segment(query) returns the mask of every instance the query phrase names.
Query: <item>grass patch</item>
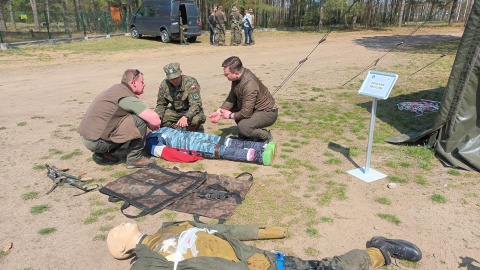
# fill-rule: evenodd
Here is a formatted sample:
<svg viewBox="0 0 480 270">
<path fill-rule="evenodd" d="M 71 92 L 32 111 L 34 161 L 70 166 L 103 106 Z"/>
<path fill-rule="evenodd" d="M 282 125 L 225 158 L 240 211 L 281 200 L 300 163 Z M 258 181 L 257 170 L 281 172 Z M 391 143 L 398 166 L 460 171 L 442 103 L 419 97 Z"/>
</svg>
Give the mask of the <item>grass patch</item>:
<svg viewBox="0 0 480 270">
<path fill-rule="evenodd" d="M 129 173 L 125 171 L 118 171 L 120 172 L 116 172 L 111 175 L 112 177 L 117 178 L 123 177 L 127 175 Z"/>
<path fill-rule="evenodd" d="M 61 156 L 60 159 L 65 160 L 72 158 L 73 156 L 77 156 L 82 154 L 82 152 L 78 149 L 76 149 L 71 152 L 67 154 Z"/>
<path fill-rule="evenodd" d="M 5 130 L 7 128 L 3 126 L 2 127 L 1 125 L 0 130 Z"/>
<path fill-rule="evenodd" d="M 448 172 L 448 174 L 455 176 L 460 176 L 461 174 L 459 170 L 457 169 L 449 169 Z"/>
<path fill-rule="evenodd" d="M 408 179 L 393 175 L 389 175 L 391 176 L 388 176 L 389 181 L 395 183 L 408 183 L 409 181 Z"/>
<path fill-rule="evenodd" d="M 27 122 L 21 122 L 17 123 L 17 126 L 26 126 L 27 124 Z"/>
<path fill-rule="evenodd" d="M 251 173 L 259 168 L 258 166 L 255 166 L 244 164 L 240 166 L 240 168 L 242 171 Z"/>
<path fill-rule="evenodd" d="M 49 227 L 47 228 L 43 228 L 39 230 L 38 229 L 38 234 L 42 235 L 46 235 L 54 233 L 57 229 L 53 227 Z"/>
<path fill-rule="evenodd" d="M 91 240 L 96 241 L 106 241 L 107 237 L 107 235 L 101 234 L 97 235 Z"/>
<path fill-rule="evenodd" d="M 388 200 L 390 199 L 383 197 L 379 197 L 381 198 L 377 198 L 375 201 L 378 203 L 385 205 L 391 205 L 391 200 Z"/>
<path fill-rule="evenodd" d="M 21 195 L 21 196 L 23 200 L 32 200 L 37 198 L 38 196 L 38 192 L 32 191 L 30 192 L 28 192 Z"/>
<path fill-rule="evenodd" d="M 45 165 L 43 164 L 34 164 L 33 169 L 36 170 L 41 170 L 46 169 Z"/>
<path fill-rule="evenodd" d="M 59 150 L 60 149 L 50 148 L 52 149 L 48 149 L 49 153 L 53 155 L 58 155 L 63 154 L 63 151 Z"/>
<path fill-rule="evenodd" d="M 318 257 L 316 256 L 320 255 L 320 251 L 312 247 L 308 247 L 304 249 L 305 254 L 312 257 Z"/>
<path fill-rule="evenodd" d="M 30 213 L 36 215 L 36 214 L 40 214 L 48 210 L 50 206 L 43 204 L 41 205 L 37 205 L 30 208 Z"/>
<path fill-rule="evenodd" d="M 327 181 L 327 190 L 318 195 L 318 197 L 317 202 L 322 206 L 330 204 L 333 199 L 335 199 L 344 200 L 348 198 L 346 195 L 346 185 L 344 184 L 340 184 L 333 181 L 329 181 L 328 183 Z"/>
<path fill-rule="evenodd" d="M 384 220 L 386 220 L 390 222 L 396 224 L 394 225 L 398 225 L 402 222 L 401 221 L 399 218 L 392 214 L 378 213 L 377 216 Z"/>
<path fill-rule="evenodd" d="M 320 222 L 325 223 L 333 223 L 333 218 L 326 216 L 321 216 L 319 220 Z"/>
<path fill-rule="evenodd" d="M 319 234 L 317 229 L 309 227 L 309 228 L 306 229 L 306 232 L 309 236 L 318 237 Z"/>
<path fill-rule="evenodd" d="M 432 195 L 431 198 L 432 201 L 438 203 L 445 203 L 447 202 L 447 198 L 444 195 L 435 193 L 435 194 Z"/>
</svg>

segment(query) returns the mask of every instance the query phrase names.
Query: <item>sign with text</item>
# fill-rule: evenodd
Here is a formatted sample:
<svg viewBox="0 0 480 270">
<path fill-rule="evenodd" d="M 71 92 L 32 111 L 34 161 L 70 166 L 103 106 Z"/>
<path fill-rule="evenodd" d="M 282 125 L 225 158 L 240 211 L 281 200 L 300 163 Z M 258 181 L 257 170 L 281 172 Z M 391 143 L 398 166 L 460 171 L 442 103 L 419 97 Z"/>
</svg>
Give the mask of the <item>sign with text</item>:
<svg viewBox="0 0 480 270">
<path fill-rule="evenodd" d="M 358 93 L 364 95 L 384 100 L 387 99 L 399 75 L 393 73 L 389 73 L 370 70 L 366 76 L 362 84 Z"/>
</svg>

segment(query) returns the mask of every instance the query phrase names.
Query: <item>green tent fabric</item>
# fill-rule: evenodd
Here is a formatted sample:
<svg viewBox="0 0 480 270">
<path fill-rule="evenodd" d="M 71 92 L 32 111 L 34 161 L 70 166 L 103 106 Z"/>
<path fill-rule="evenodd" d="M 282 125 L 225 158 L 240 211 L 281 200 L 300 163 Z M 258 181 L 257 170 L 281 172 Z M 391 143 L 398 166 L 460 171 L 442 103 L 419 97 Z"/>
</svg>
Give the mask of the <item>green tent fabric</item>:
<svg viewBox="0 0 480 270">
<path fill-rule="evenodd" d="M 445 165 L 463 169 L 480 171 L 480 67 L 480 0 L 475 0 L 461 40 L 445 92 L 441 102 L 441 106 L 434 124 L 433 128 L 417 133 L 408 133 L 385 140 L 392 143 L 414 142 L 426 137 L 430 136 L 429 144 L 434 145 L 436 155 Z"/>
</svg>

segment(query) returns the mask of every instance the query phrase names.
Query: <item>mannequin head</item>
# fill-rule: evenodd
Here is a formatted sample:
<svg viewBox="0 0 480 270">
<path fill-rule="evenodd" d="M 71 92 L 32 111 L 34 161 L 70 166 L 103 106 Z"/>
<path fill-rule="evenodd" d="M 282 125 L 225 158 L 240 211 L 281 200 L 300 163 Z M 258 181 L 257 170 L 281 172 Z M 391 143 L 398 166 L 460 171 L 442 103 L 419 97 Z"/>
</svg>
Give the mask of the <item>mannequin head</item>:
<svg viewBox="0 0 480 270">
<path fill-rule="evenodd" d="M 140 239 L 142 235 L 139 230 L 138 225 L 134 223 L 123 223 L 113 228 L 108 234 L 107 239 L 107 245 L 110 252 L 114 258 L 119 259 L 127 259 L 133 255 L 133 251 Z"/>
</svg>

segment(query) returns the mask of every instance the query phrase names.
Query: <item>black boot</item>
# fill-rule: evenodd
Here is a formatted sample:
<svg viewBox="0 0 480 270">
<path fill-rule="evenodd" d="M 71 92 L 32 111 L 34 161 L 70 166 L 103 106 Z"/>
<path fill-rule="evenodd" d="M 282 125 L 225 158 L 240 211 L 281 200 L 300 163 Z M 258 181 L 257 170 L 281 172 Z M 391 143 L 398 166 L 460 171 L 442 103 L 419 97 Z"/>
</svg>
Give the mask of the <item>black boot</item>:
<svg viewBox="0 0 480 270">
<path fill-rule="evenodd" d="M 410 242 L 404 240 L 394 239 L 390 239 L 383 237 L 379 236 L 375 236 L 369 241 L 367 241 L 366 246 L 368 248 L 372 247 L 377 248 L 381 251 L 385 259 L 386 265 L 391 264 L 390 256 L 397 259 L 406 260 L 413 262 L 419 261 L 422 257 L 422 253 L 420 249 L 414 244 Z"/>
</svg>

